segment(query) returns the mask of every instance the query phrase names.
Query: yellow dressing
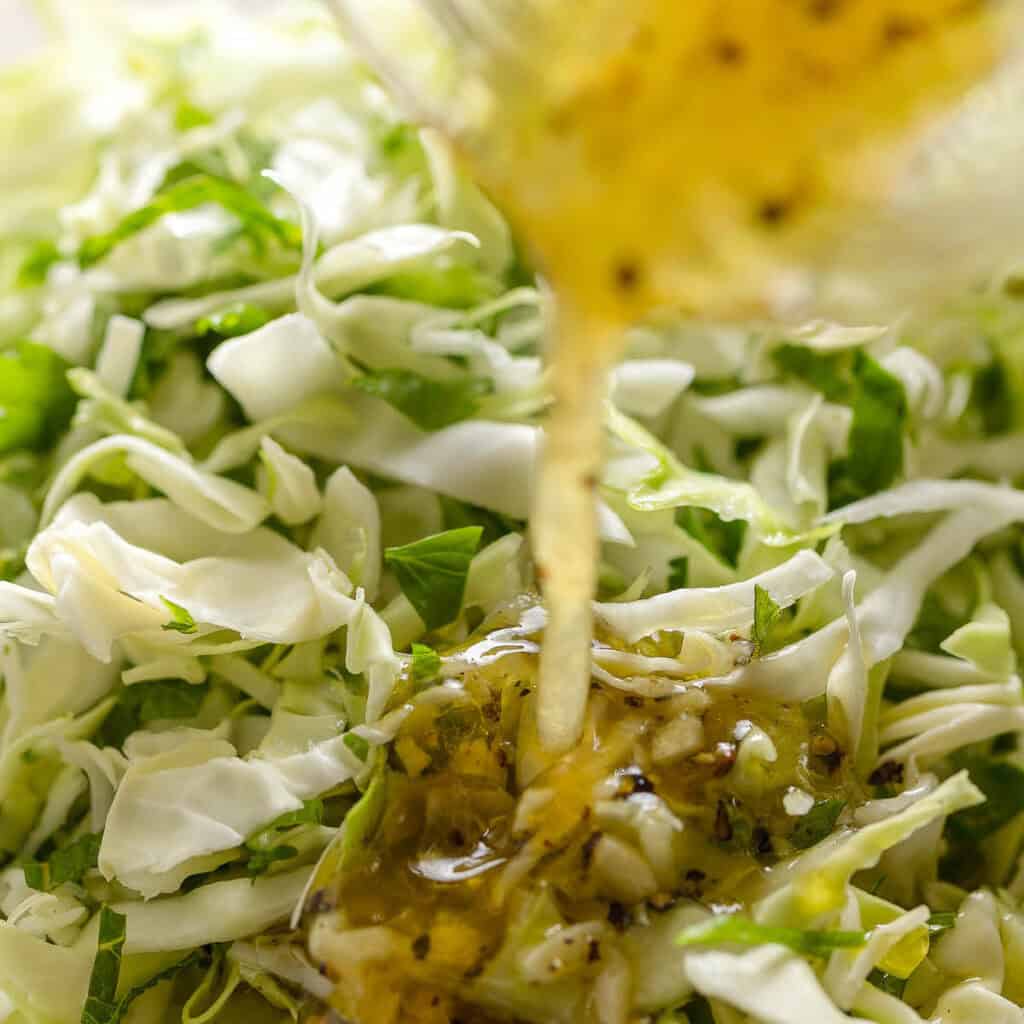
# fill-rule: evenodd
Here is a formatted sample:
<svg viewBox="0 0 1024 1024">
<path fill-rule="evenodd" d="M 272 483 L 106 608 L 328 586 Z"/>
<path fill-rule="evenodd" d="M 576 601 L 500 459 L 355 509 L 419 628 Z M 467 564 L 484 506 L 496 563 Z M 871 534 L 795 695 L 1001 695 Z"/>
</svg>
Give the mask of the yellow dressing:
<svg viewBox="0 0 1024 1024">
<path fill-rule="evenodd" d="M 664 307 L 734 316 L 775 312 L 786 303 L 799 271 L 819 266 L 845 228 L 881 200 L 909 151 L 909 130 L 995 66 L 1008 35 L 1012 5 L 958 0 L 638 0 L 626 5 L 600 0 L 523 4 L 514 44 L 489 52 L 481 71 L 489 86 L 464 113 L 460 143 L 478 175 L 507 209 L 553 285 L 560 303 L 552 356 L 555 405 L 547 425 L 545 455 L 535 494 L 534 549 L 550 617 L 541 669 L 538 723 L 549 749 L 567 750 L 580 735 L 585 709 L 597 540 L 593 495 L 600 468 L 603 383 L 625 324 Z"/>
<path fill-rule="evenodd" d="M 596 793 L 613 802 L 637 792 L 655 791 L 684 824 L 675 852 L 688 869 L 671 892 L 651 892 L 636 900 L 646 913 L 660 913 L 678 899 L 735 907 L 758 895 L 761 859 L 794 853 L 782 795 L 793 785 L 819 800 L 862 796 L 837 745 L 834 760 L 813 753 L 814 731 L 797 707 L 716 690 L 701 714 L 702 750 L 674 764 L 659 764 L 651 754 L 653 738 L 679 711 L 672 703 L 645 702 L 608 691 L 590 700 L 591 609 L 597 550 L 594 492 L 600 470 L 605 376 L 628 323 L 663 308 L 732 316 L 775 314 L 786 302 L 794 271 L 817 266 L 849 226 L 879 202 L 905 164 L 912 133 L 998 63 L 1010 5 L 942 0 L 579 0 L 524 1 L 522 41 L 480 65 L 488 88 L 474 91 L 456 139 L 478 177 L 506 210 L 557 293 L 559 317 L 552 355 L 554 396 L 531 524 L 536 565 L 548 613 L 538 669 L 531 649 L 470 669 L 453 707 L 422 707 L 403 725 L 390 765 L 399 777 L 365 860 L 326 889 L 342 930 L 389 929 L 398 953 L 357 970 L 343 957 L 328 958 L 339 977 L 333 1005 L 344 1017 L 388 1024 L 398 1020 L 488 1020 L 486 1011 L 461 1004 L 503 946 L 518 901 L 546 891 L 568 923 L 606 919 L 614 931 L 622 903 L 591 862 L 600 852 Z M 740 721 L 762 727 L 778 751 L 759 792 L 739 793 L 729 771 Z M 882 965 L 903 978 L 928 952 L 927 929 L 918 929 L 893 948 Z M 875 900 L 864 926 L 887 919 Z M 624 791 L 608 796 L 602 781 L 618 777 Z M 534 729 L 547 750 L 535 750 Z"/>
<path fill-rule="evenodd" d="M 638 0 L 626 5 L 590 0 L 569 4 L 554 0 L 541 5 L 538 21 L 523 18 L 530 31 L 528 68 L 509 58 L 495 64 L 491 120 L 465 142 L 475 169 L 501 200 L 539 257 L 563 304 L 590 319 L 621 324 L 662 305 L 735 313 L 771 307 L 772 270 L 836 235 L 848 219 L 881 198 L 906 148 L 910 119 L 935 110 L 993 67 L 1006 32 L 1007 6 L 958 0 Z"/>
</svg>

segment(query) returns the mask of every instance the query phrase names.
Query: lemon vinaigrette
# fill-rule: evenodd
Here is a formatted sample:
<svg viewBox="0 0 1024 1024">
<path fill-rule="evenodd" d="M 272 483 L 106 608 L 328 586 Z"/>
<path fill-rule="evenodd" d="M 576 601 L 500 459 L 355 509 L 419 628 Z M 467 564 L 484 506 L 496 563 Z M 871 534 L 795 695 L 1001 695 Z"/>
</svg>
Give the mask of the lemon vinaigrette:
<svg viewBox="0 0 1024 1024">
<path fill-rule="evenodd" d="M 629 0 L 552 0 L 512 5 L 476 2 L 420 5 L 419 16 L 436 8 L 458 59 L 434 65 L 429 72 L 449 90 L 439 108 L 425 112 L 440 123 L 527 242 L 558 298 L 557 326 L 550 353 L 555 403 L 546 426 L 544 455 L 534 498 L 534 552 L 549 616 L 542 653 L 537 712 L 541 739 L 552 752 L 570 748 L 580 735 L 589 687 L 590 603 L 596 576 L 597 533 L 594 494 L 601 463 L 604 382 L 626 325 L 657 310 L 730 316 L 779 315 L 796 297 L 813 311 L 815 274 L 834 256 L 847 232 L 882 204 L 932 117 L 999 66 L 1007 54 L 1021 5 L 980 0 Z M 391 70 L 414 96 L 410 68 L 392 63 Z"/>
</svg>

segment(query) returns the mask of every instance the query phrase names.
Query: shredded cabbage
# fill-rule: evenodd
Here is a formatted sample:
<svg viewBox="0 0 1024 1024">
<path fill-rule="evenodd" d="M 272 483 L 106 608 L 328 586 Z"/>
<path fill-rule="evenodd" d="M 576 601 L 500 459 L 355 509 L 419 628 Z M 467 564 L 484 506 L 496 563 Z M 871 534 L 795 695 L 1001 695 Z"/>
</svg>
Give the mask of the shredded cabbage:
<svg viewBox="0 0 1024 1024">
<path fill-rule="evenodd" d="M 1024 1013 L 1024 694 L 1017 668 L 1024 651 L 1024 325 L 1016 270 L 889 324 L 716 324 L 670 315 L 633 327 L 607 385 L 605 470 L 593 484 L 602 545 L 584 743 L 555 762 L 543 747 L 534 679 L 547 619 L 532 549 L 531 487 L 551 400 L 543 357 L 552 301 L 497 205 L 474 184 L 437 132 L 408 125 L 319 5 L 298 3 L 262 17 L 206 3 L 166 10 L 54 0 L 46 5 L 53 41 L 39 57 L 0 76 L 0 612 L 0 1019 L 15 1024 L 287 1020 L 330 1014 L 360 1024 L 486 1016 L 527 1021 L 946 1024 L 1018 1023 Z"/>
</svg>

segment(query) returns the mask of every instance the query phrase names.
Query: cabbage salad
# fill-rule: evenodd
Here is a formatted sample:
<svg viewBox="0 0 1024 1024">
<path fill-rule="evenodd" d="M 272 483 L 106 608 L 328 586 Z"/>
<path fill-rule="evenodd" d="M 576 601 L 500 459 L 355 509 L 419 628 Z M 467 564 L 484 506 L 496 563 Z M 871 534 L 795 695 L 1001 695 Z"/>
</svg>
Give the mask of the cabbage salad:
<svg viewBox="0 0 1024 1024">
<path fill-rule="evenodd" d="M 149 13 L 68 0 L 47 5 L 53 45 L 0 79 L 0 635 L 0 1020 L 10 1024 L 206 1022 L 800 1024 L 1000 1024 L 1024 1021 L 1024 703 L 1016 664 L 1024 635 L 1024 413 L 1024 293 L 1013 271 L 896 323 L 871 326 L 660 323 L 636 328 L 608 386 L 606 470 L 597 487 L 602 549 L 585 739 L 555 760 L 539 744 L 534 683 L 546 618 L 530 554 L 529 494 L 549 399 L 541 353 L 550 302 L 499 214 L 431 133 L 404 122 L 321 8 L 299 4 L 269 21 L 210 5 Z"/>
</svg>

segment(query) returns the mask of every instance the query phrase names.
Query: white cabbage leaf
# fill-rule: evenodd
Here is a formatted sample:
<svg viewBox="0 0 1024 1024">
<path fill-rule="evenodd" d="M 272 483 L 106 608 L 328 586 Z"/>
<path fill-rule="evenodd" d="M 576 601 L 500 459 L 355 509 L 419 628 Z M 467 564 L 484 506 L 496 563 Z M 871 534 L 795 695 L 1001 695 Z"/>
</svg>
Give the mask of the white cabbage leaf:
<svg viewBox="0 0 1024 1024">
<path fill-rule="evenodd" d="M 0 734 L 0 748 L 13 742 L 31 728 L 67 714 L 79 714 L 95 704 L 107 695 L 117 682 L 119 666 L 115 663 L 104 663 L 94 658 L 71 636 L 49 636 L 33 647 L 15 642 L 5 644 L 0 652 L 0 670 L 4 683 L 3 701 L 7 716 Z M 0 593 L 0 606 L 4 598 Z"/>
<path fill-rule="evenodd" d="M 122 398 L 127 395 L 136 371 L 145 332 L 145 324 L 135 319 L 115 314 L 109 319 L 103 341 L 95 362 L 95 373 L 100 382 L 113 394 Z"/>
<path fill-rule="evenodd" d="M 767 1024 L 791 1024 L 798 1020 L 812 1020 L 817 1024 L 866 1024 L 862 1019 L 850 1017 L 837 1009 L 822 988 L 810 966 L 781 946 L 769 944 L 746 953 L 707 952 L 691 953 L 686 959 L 686 973 L 693 987 L 703 995 L 722 1000 Z"/>
<path fill-rule="evenodd" d="M 250 420 L 256 422 L 277 416 L 313 397 L 327 393 L 341 393 L 347 378 L 344 365 L 336 357 L 311 320 L 299 312 L 278 318 L 249 334 L 222 342 L 208 357 L 207 366 L 215 380 L 237 400 Z"/>
<path fill-rule="evenodd" d="M 713 632 L 749 628 L 754 618 L 754 586 L 764 588 L 779 607 L 786 608 L 833 577 L 833 570 L 813 551 L 803 550 L 781 565 L 743 582 L 712 588 L 684 588 L 637 601 L 595 604 L 595 611 L 604 622 L 631 643 L 664 629 L 701 629 Z"/>
<path fill-rule="evenodd" d="M 936 1004 L 931 1024 L 1020 1024 L 1023 1014 L 1019 1006 L 975 981 L 969 981 L 949 989 L 940 996 Z"/>
<path fill-rule="evenodd" d="M 182 508 L 209 525 L 226 532 L 243 533 L 254 528 L 270 513 L 269 505 L 262 496 L 240 484 L 197 467 L 186 456 L 178 455 L 141 438 L 128 435 L 116 435 L 93 443 L 76 454 L 62 467 L 49 488 L 42 512 L 42 522 L 47 523 L 88 474 L 112 456 L 123 456 L 126 467 L 153 487 L 161 491 Z"/>
<path fill-rule="evenodd" d="M 180 351 L 175 353 L 148 396 L 148 403 L 152 420 L 178 437 L 186 444 L 193 444 L 208 434 L 223 419 L 227 409 L 226 397 L 216 383 L 204 375 L 202 361 L 191 351 Z"/>
<path fill-rule="evenodd" d="M 779 510 L 770 507 L 751 483 L 691 469 L 683 465 L 669 449 L 640 426 L 610 406 L 606 414 L 610 432 L 616 443 L 612 450 L 605 476 L 606 485 L 625 493 L 628 504 L 641 512 L 689 506 L 710 509 L 725 521 L 746 520 L 764 543 L 781 545 L 828 535 L 830 528 L 826 525 L 804 534 L 797 534 L 785 521 Z"/>
<path fill-rule="evenodd" d="M 41 938 L 5 922 L 0 922 L 0 993 L 11 1001 L 16 1012 L 15 1020 L 22 1019 L 29 1024 L 69 1024 L 79 1019 L 87 991 L 92 967 L 93 951 L 79 948 L 70 949 L 48 943 Z"/>
<path fill-rule="evenodd" d="M 313 471 L 300 459 L 288 452 L 270 437 L 265 437 L 261 443 L 260 452 L 261 465 L 259 473 L 260 488 L 274 515 L 287 525 L 298 525 L 309 521 L 320 512 L 322 500 Z"/>
<path fill-rule="evenodd" d="M 852 524 L 868 522 L 875 519 L 923 512 L 952 511 L 972 507 L 990 508 L 994 514 L 1008 520 L 1024 517 L 1024 493 L 1008 487 L 972 480 L 928 480 L 922 479 L 908 482 L 870 497 L 847 505 L 828 514 L 822 521 Z"/>
<path fill-rule="evenodd" d="M 439 224 L 451 230 L 467 232 L 479 242 L 478 260 L 489 273 L 500 274 L 506 269 L 514 256 L 513 242 L 507 221 L 478 187 L 460 169 L 447 141 L 436 131 L 424 129 L 420 135 L 432 180 Z"/>
<path fill-rule="evenodd" d="M 898 652 L 914 622 L 928 588 L 941 576 L 968 555 L 982 538 L 1004 527 L 1016 517 L 1015 510 L 1007 509 L 998 513 L 991 507 L 967 507 L 952 513 L 935 526 L 918 546 L 913 548 L 890 569 L 856 609 L 865 665 L 870 669 Z M 829 672 L 845 649 L 849 627 L 844 615 L 806 638 L 752 662 L 719 681 L 723 685 L 737 685 L 766 694 L 785 695 L 789 699 L 807 699 L 825 691 Z"/>
<path fill-rule="evenodd" d="M 656 417 L 665 412 L 694 379 L 693 367 L 681 361 L 660 359 L 644 360 L 635 359 L 620 363 L 612 371 L 610 381 L 610 394 L 612 402 L 627 415 L 646 419 Z"/>
<path fill-rule="evenodd" d="M 73 389 L 82 399 L 76 411 L 73 431 L 61 446 L 61 454 L 68 458 L 77 454 L 95 439 L 96 433 L 112 435 L 132 435 L 177 455 L 187 457 L 187 450 L 182 438 L 144 415 L 142 403 L 132 403 L 109 389 L 97 375 L 84 367 L 76 367 L 68 371 L 67 378 Z"/>
<path fill-rule="evenodd" d="M 188 950 L 210 943 L 233 942 L 250 937 L 287 920 L 308 879 L 311 869 L 307 866 L 286 873 L 208 883 L 187 893 L 145 901 L 137 900 L 113 902 L 112 909 L 126 917 L 126 939 L 124 950 L 126 955 Z M 87 950 L 90 966 L 95 949 L 98 919 L 94 918 L 73 947 L 74 951 Z"/>
<path fill-rule="evenodd" d="M 355 776 L 364 767 L 347 746 L 343 735 L 336 735 L 303 749 L 270 759 L 257 752 L 244 759 L 237 756 L 234 747 L 225 740 L 197 739 L 131 763 L 116 793 L 106 824 L 98 862 L 105 877 L 117 881 L 149 898 L 178 890 L 184 878 L 196 871 L 209 855 L 234 849 L 281 815 L 299 809 L 304 802 Z"/>
<path fill-rule="evenodd" d="M 952 978 L 976 981 L 993 992 L 1000 993 L 1003 987 L 1006 967 L 1000 924 L 1001 910 L 991 892 L 980 890 L 968 895 L 958 909 L 953 928 L 939 936 L 929 955 L 937 967 Z"/>
<path fill-rule="evenodd" d="M 967 772 L 961 771 L 893 815 L 846 834 L 838 834 L 824 858 L 814 849 L 793 865 L 799 875 L 791 884 L 776 892 L 758 907 L 758 920 L 779 922 L 794 919 L 798 925 L 843 906 L 848 883 L 856 872 L 873 867 L 884 853 L 931 823 L 955 812 L 984 802 L 985 797 L 970 781 Z"/>
<path fill-rule="evenodd" d="M 1017 661 L 1013 647 L 1010 621 L 1006 612 L 992 601 L 986 601 L 976 608 L 970 621 L 957 629 L 940 644 L 942 650 L 973 665 L 979 672 L 997 678 L 1005 678 L 1015 671 Z"/>
<path fill-rule="evenodd" d="M 206 635 L 227 628 L 249 643 L 294 643 L 327 635 L 351 619 L 350 584 L 323 552 L 305 553 L 275 532 L 261 527 L 242 535 L 216 530 L 163 500 L 102 506 L 93 495 L 80 495 L 66 504 L 52 524 L 35 538 L 26 561 L 38 583 L 55 596 L 54 613 L 94 657 L 109 661 L 115 640 L 133 635 L 157 647 L 171 648 L 202 644 Z M 188 612 L 195 629 L 169 630 L 164 628 L 175 616 L 167 602 Z M 155 532 L 160 524 L 168 531 L 163 537 Z"/>
<path fill-rule="evenodd" d="M 322 511 L 313 534 L 313 544 L 327 552 L 342 571 L 358 586 L 362 587 L 370 601 L 376 600 L 382 567 L 381 517 L 376 496 L 344 465 L 329 477 L 325 486 Z"/>
<path fill-rule="evenodd" d="M 455 246 L 473 241 L 472 236 L 427 224 L 406 224 L 378 229 L 355 239 L 343 241 L 325 252 L 317 261 L 310 280 L 327 295 L 338 296 L 354 292 L 394 275 L 429 263 Z M 164 299 L 149 307 L 143 316 L 149 326 L 165 331 L 189 327 L 199 320 L 233 304 L 242 303 L 282 310 L 293 304 L 300 277 L 294 274 L 194 299 Z M 321 304 L 331 305 L 320 295 Z M 318 303 L 317 312 L 327 311 Z"/>
</svg>

